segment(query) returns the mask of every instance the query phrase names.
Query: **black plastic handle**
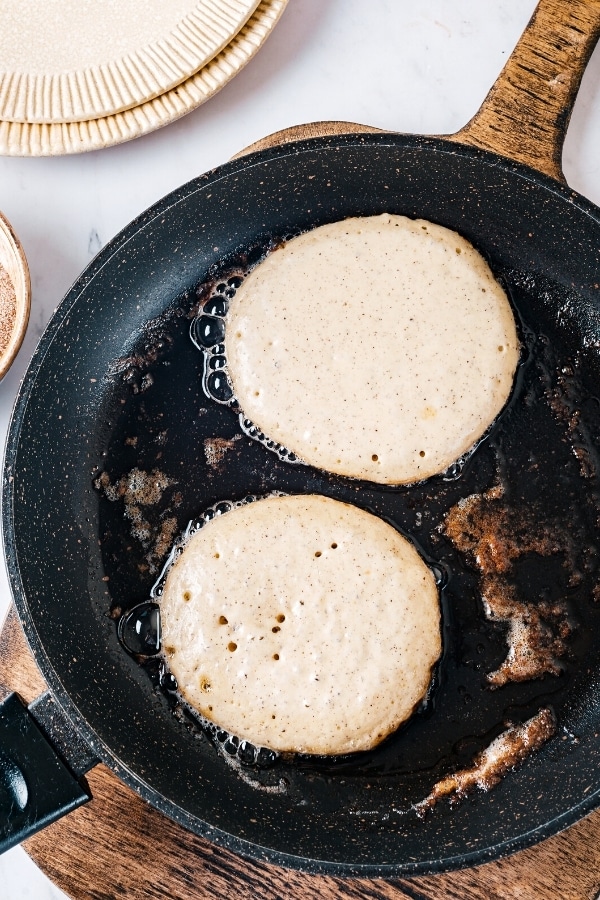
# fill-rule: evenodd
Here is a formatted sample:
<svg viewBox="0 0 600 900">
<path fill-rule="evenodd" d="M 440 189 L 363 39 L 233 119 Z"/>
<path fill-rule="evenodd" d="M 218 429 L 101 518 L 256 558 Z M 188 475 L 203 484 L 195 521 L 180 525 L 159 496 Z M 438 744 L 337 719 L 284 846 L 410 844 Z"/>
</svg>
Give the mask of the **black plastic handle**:
<svg viewBox="0 0 600 900">
<path fill-rule="evenodd" d="M 50 694 L 44 694 L 28 708 L 17 694 L 10 693 L 0 705 L 0 854 L 92 798 L 83 774 L 97 761 L 59 709 Z M 63 751 L 63 755 L 57 754 L 56 743 Z M 63 749 L 70 746 L 72 750 L 65 754 Z"/>
</svg>

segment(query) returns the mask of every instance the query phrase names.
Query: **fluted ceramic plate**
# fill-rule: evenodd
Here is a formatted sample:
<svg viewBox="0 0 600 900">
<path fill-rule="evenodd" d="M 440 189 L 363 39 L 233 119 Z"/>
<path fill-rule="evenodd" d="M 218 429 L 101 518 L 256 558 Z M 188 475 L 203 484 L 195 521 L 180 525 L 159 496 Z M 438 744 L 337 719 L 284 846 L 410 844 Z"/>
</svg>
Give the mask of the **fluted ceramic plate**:
<svg viewBox="0 0 600 900">
<path fill-rule="evenodd" d="M 143 0 L 101 0 L 2 0 L 0 39 L 0 119 L 20 123 L 48 124 L 87 120 L 111 115 L 148 101 L 180 84 L 208 63 L 234 38 L 258 6 L 259 0 Z"/>
<path fill-rule="evenodd" d="M 289 0 L 261 0 L 257 8 L 243 27 L 220 53 L 193 75 L 177 86 L 151 100 L 110 116 L 73 122 L 51 123 L 19 123 L 0 120 L 0 154 L 14 156 L 48 156 L 69 154 L 105 148 L 143 135 L 169 123 L 192 111 L 211 97 L 239 72 L 260 48 L 271 32 Z"/>
</svg>

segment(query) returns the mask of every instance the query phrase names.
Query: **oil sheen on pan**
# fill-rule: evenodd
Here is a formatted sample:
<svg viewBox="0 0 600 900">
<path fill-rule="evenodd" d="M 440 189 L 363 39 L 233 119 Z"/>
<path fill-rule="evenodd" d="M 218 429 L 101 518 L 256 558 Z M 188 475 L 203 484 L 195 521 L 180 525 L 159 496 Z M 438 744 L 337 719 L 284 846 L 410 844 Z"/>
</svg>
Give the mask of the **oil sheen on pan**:
<svg viewBox="0 0 600 900">
<path fill-rule="evenodd" d="M 276 248 L 240 285 L 223 319 L 226 368 L 214 377 L 221 382 L 228 377 L 232 403 L 271 441 L 306 462 L 336 474 L 391 484 L 417 482 L 445 470 L 474 446 L 503 408 L 511 392 L 520 347 L 510 302 L 482 256 L 456 232 L 429 222 L 388 214 L 373 217 L 351 218 L 315 228 Z M 215 343 L 212 331 L 220 325 L 207 314 L 198 321 L 194 335 L 201 346 Z"/>
<path fill-rule="evenodd" d="M 296 772 L 311 770 L 330 778 L 369 780 L 372 822 L 404 814 L 428 798 L 442 799 L 453 775 L 467 791 L 494 783 L 488 764 L 495 757 L 505 778 L 525 758 L 521 744 L 537 749 L 568 713 L 571 691 L 583 661 L 598 657 L 597 550 L 598 495 L 594 485 L 599 463 L 594 449 L 600 435 L 600 406 L 589 385 L 579 379 L 575 347 L 555 339 L 552 320 L 539 318 L 540 286 L 519 270 L 495 271 L 510 299 L 522 348 L 511 397 L 475 449 L 447 470 L 417 483 L 392 487 L 330 474 L 315 466 L 294 464 L 294 455 L 258 430 L 250 437 L 225 396 L 226 381 L 218 381 L 226 362 L 224 339 L 227 308 L 249 271 L 291 234 L 260 241 L 210 270 L 201 282 L 140 334 L 127 356 L 114 363 L 112 404 L 114 423 L 93 479 L 100 496 L 101 536 L 113 617 L 118 621 L 148 600 L 176 535 L 225 498 L 235 501 L 272 493 L 319 494 L 370 511 L 409 537 L 440 582 L 443 650 L 426 704 L 376 748 L 347 756 L 289 758 L 261 753 L 223 730 L 210 733 L 216 752 L 239 765 L 240 776 L 265 789 L 284 783 L 294 795 Z M 204 728 L 178 693 L 161 653 L 136 654 L 166 705 L 192 729 Z M 201 319 L 212 320 L 208 361 L 190 344 L 190 326 L 195 340 Z M 159 491 L 135 495 L 141 473 L 155 473 Z M 519 551 L 506 539 L 509 532 L 523 537 Z M 531 650 L 543 668 L 524 667 Z M 389 777 L 394 777 L 394 812 L 390 812 Z M 496 570 L 489 560 L 504 541 Z M 479 762 L 488 767 L 480 780 L 473 774 Z M 495 750 L 515 746 L 513 758 Z M 563 289 L 549 282 L 553 296 Z"/>
</svg>

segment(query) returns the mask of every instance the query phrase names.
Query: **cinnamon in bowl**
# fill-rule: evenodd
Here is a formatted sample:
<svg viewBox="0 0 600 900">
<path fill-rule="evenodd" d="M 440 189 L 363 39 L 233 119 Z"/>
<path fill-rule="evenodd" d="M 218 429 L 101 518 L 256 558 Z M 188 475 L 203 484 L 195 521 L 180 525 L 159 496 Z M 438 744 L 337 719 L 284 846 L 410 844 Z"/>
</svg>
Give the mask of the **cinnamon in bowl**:
<svg viewBox="0 0 600 900">
<path fill-rule="evenodd" d="M 22 247 L 9 222 L 0 213 L 0 379 L 4 377 L 18 353 L 26 331 L 29 317 L 31 296 L 28 264 Z"/>
</svg>

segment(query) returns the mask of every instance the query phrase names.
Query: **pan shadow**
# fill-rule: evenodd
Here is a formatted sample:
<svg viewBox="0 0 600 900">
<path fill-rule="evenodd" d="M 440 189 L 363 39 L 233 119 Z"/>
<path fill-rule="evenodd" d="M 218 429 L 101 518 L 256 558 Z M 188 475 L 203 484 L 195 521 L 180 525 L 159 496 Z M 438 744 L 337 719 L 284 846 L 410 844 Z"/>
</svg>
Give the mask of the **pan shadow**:
<svg viewBox="0 0 600 900">
<path fill-rule="evenodd" d="M 236 102 L 246 106 L 264 84 L 276 78 L 286 69 L 293 66 L 311 44 L 320 40 L 320 35 L 328 32 L 323 23 L 326 17 L 343 19 L 343 0 L 304 0 L 300 5 L 290 0 L 273 32 L 259 52 L 247 65 L 242 78 L 232 80 L 219 95 L 224 97 L 229 94 Z"/>
<path fill-rule="evenodd" d="M 261 96 L 271 83 L 282 76 L 285 71 L 298 64 L 299 57 L 306 53 L 311 45 L 320 40 L 320 34 L 328 32 L 323 22 L 326 17 L 343 17 L 343 0 L 304 0 L 300 5 L 290 0 L 277 24 L 261 49 L 248 63 L 240 74 L 226 85 L 211 99 L 189 115 L 203 115 L 205 126 L 210 127 L 211 119 L 218 120 L 223 117 L 250 117 L 257 97 Z M 170 130 L 184 127 L 180 120 L 170 125 Z"/>
<path fill-rule="evenodd" d="M 600 158 L 598 154 L 598 144 L 600 137 L 600 45 L 592 55 L 584 74 L 566 136 L 563 153 L 563 170 L 569 185 L 595 203 L 600 205 L 600 193 L 594 183 L 594 176 L 600 166 Z"/>
</svg>

